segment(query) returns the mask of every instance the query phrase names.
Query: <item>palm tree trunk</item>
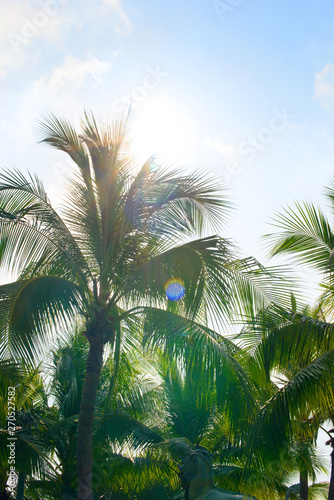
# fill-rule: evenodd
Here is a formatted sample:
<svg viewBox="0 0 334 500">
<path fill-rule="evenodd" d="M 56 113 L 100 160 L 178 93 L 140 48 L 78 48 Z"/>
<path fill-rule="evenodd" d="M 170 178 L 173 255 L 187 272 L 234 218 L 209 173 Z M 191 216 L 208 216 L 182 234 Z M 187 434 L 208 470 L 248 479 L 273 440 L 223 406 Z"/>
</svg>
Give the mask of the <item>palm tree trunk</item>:
<svg viewBox="0 0 334 500">
<path fill-rule="evenodd" d="M 19 473 L 17 488 L 16 495 L 16 500 L 23 500 L 24 498 L 24 493 L 25 481 L 26 475 L 24 470 Z"/>
<path fill-rule="evenodd" d="M 93 443 L 93 429 L 95 404 L 98 386 L 102 367 L 103 353 L 103 344 L 100 334 L 90 341 L 90 347 L 87 362 L 85 378 L 80 406 L 78 432 L 77 445 L 77 465 L 78 487 L 78 500 L 93 500 L 92 485 Z"/>
<path fill-rule="evenodd" d="M 333 450 L 331 453 L 331 473 L 330 484 L 329 489 L 328 500 L 334 500 L 334 448 L 333 446 Z"/>
<path fill-rule="evenodd" d="M 308 500 L 308 472 L 306 471 L 301 471 L 300 474 L 300 496 L 302 500 Z"/>
</svg>

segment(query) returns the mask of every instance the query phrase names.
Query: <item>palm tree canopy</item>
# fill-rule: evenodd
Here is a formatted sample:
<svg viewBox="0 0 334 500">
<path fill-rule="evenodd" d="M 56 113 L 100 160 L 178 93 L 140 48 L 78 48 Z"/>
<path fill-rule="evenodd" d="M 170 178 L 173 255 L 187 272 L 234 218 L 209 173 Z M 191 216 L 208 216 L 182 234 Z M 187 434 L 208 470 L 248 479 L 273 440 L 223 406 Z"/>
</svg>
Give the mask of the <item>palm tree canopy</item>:
<svg viewBox="0 0 334 500">
<path fill-rule="evenodd" d="M 277 213 L 273 220 L 273 226 L 279 228 L 277 232 L 266 235 L 268 243 L 270 255 L 287 254 L 298 263 L 308 268 L 320 273 L 321 287 L 322 291 L 319 302 L 327 315 L 332 314 L 333 294 L 334 287 L 333 278 L 334 234 L 332 219 L 334 211 L 334 179 L 331 179 L 326 187 L 325 193 L 329 210 L 329 216 L 319 207 L 310 202 L 296 203 L 294 207 L 288 207 L 280 213 Z"/>
<path fill-rule="evenodd" d="M 85 318 L 87 339 L 93 338 L 96 325 L 103 333 L 103 343 L 115 340 L 120 323 L 134 308 L 146 304 L 165 310 L 167 302 L 164 286 L 168 279 L 176 277 L 183 281 L 186 292 L 177 310 L 187 317 L 226 319 L 236 305 L 254 309 L 254 302 L 268 303 L 273 295 L 268 286 L 268 276 L 256 261 L 235 259 L 232 242 L 217 236 L 199 237 L 208 227 L 208 220 L 215 227 L 225 221 L 231 207 L 228 200 L 219 189 L 217 182 L 200 173 L 188 174 L 166 168 L 153 169 L 151 159 L 138 169 L 128 152 L 126 139 L 127 119 L 119 119 L 111 126 L 97 123 L 93 115 L 86 113 L 79 132 L 67 120 L 51 115 L 40 124 L 42 141 L 68 154 L 74 163 L 68 181 L 64 206 L 57 212 L 52 206 L 41 181 L 32 175 L 26 177 L 18 171 L 3 171 L 0 176 L 0 265 L 20 276 L 16 282 L 0 287 L 1 312 L 0 323 L 0 337 L 15 355 L 34 358 L 54 325 L 68 328 L 68 320 L 79 311 Z"/>
<path fill-rule="evenodd" d="M 166 169 L 152 170 L 149 160 L 136 174 L 134 160 L 127 154 L 125 138 L 127 120 L 120 120 L 111 127 L 99 127 L 93 115 L 86 114 L 79 134 L 67 120 L 51 116 L 40 125 L 46 143 L 69 154 L 75 163 L 66 194 L 66 204 L 59 213 L 53 208 L 40 180 L 32 176 L 25 177 L 18 171 L 2 171 L 0 182 L 1 249 L 0 264 L 19 275 L 18 281 L 1 288 L 1 337 L 19 355 L 27 354 L 32 358 L 38 348 L 38 339 L 45 337 L 45 326 L 64 325 L 77 310 L 85 314 L 87 325 L 87 338 L 92 333 L 89 326 L 98 321 L 103 322 L 104 342 L 114 339 L 117 327 L 113 319 L 120 316 L 119 306 L 134 306 L 148 301 L 160 306 L 166 304 L 164 284 L 170 277 L 181 277 L 187 292 L 182 303 L 187 315 L 196 313 L 200 308 L 210 310 L 215 302 L 220 304 L 220 310 L 226 315 L 229 284 L 219 267 L 231 258 L 229 244 L 218 237 L 189 240 L 199 230 L 205 230 L 208 215 L 214 224 L 225 220 L 229 204 L 226 198 L 217 192 L 214 182 L 199 175 L 191 176 Z"/>
<path fill-rule="evenodd" d="M 284 303 L 289 294 L 283 293 L 282 283 L 273 272 L 266 270 L 254 259 L 238 259 L 231 241 L 215 235 L 207 236 L 209 227 L 216 229 L 226 219 L 231 207 L 216 181 L 203 173 L 190 174 L 166 168 L 154 168 L 150 159 L 139 169 L 129 153 L 126 137 L 127 119 L 116 120 L 111 126 L 97 122 L 92 113 L 86 113 L 78 131 L 70 122 L 52 115 L 39 124 L 43 142 L 69 155 L 73 162 L 73 169 L 68 176 L 64 202 L 58 212 L 52 206 L 41 181 L 32 175 L 25 176 L 18 171 L 3 171 L 0 175 L 0 265 L 17 274 L 18 280 L 0 287 L 0 345 L 6 345 L 3 355 L 9 354 L 32 361 L 38 357 L 49 336 L 61 328 L 68 329 L 79 313 L 83 323 L 83 330 L 90 346 L 79 414 L 78 447 L 77 453 L 80 500 L 92 499 L 91 485 L 92 443 L 95 404 L 103 360 L 103 346 L 109 342 L 114 352 L 113 377 L 109 388 L 112 393 L 118 370 L 124 333 L 137 320 L 136 328 L 143 327 L 145 344 L 165 344 L 171 353 L 173 343 L 181 356 L 192 349 L 191 344 L 197 337 L 205 348 L 211 371 L 217 374 L 224 394 L 242 394 L 241 411 L 238 399 L 229 414 L 231 421 L 242 419 L 246 408 L 252 413 L 254 406 L 248 374 L 234 358 L 235 346 L 221 338 L 206 325 L 214 320 L 221 325 L 237 311 L 252 314 L 276 298 L 274 283 L 278 285 L 276 290 Z M 184 298 L 175 302 L 166 298 L 165 283 L 176 277 L 185 289 Z M 197 427 L 205 428 L 205 418 Z"/>
</svg>

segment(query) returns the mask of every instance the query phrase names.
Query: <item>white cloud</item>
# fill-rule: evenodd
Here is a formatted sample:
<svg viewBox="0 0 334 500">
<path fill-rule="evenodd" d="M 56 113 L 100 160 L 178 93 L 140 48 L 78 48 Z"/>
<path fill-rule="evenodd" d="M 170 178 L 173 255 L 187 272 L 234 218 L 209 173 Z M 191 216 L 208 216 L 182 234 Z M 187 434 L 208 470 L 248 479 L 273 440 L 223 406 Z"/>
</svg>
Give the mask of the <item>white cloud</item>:
<svg viewBox="0 0 334 500">
<path fill-rule="evenodd" d="M 114 25 L 114 28 L 117 34 L 123 36 L 127 36 L 131 33 L 132 29 L 132 25 L 124 9 L 122 0 L 102 0 L 104 7 L 108 8 L 108 7 L 115 11 L 117 15 L 120 22 L 116 21 Z"/>
<path fill-rule="evenodd" d="M 63 44 L 65 34 L 71 26 L 82 29 L 87 22 L 92 23 L 92 16 L 96 23 L 102 16 L 109 18 L 117 35 L 128 36 L 132 30 L 132 25 L 125 11 L 121 0 L 100 0 L 100 10 L 96 8 L 96 1 L 89 0 L 85 1 L 71 0 L 0 0 L 0 78 L 5 76 L 11 67 L 19 67 L 37 58 L 39 51 L 34 51 L 37 42 L 43 42 L 55 44 Z"/>
<path fill-rule="evenodd" d="M 220 140 L 213 140 L 209 138 L 208 138 L 204 140 L 205 145 L 211 149 L 218 152 L 224 156 L 227 157 L 232 157 L 236 154 L 237 150 L 236 146 L 230 143 L 225 143 Z"/>
<path fill-rule="evenodd" d="M 315 92 L 315 96 L 319 101 L 324 108 L 328 108 L 334 105 L 334 64 L 330 63 L 327 63 L 324 68 L 321 72 L 315 74 L 315 86 L 314 88 Z"/>
<path fill-rule="evenodd" d="M 17 62 L 18 62 L 16 57 L 14 53 L 11 53 L 11 51 L 1 50 L 1 42 L 0 45 L 0 78 L 4 77 L 6 74 L 8 68 Z"/>
<path fill-rule="evenodd" d="M 96 81 L 100 80 L 102 74 L 111 69 L 111 62 L 102 61 L 97 58 L 92 56 L 84 60 L 77 59 L 69 55 L 65 60 L 62 66 L 55 67 L 48 78 L 43 77 L 35 83 L 35 88 L 38 92 L 43 89 L 43 93 L 55 95 L 63 90 L 70 91 L 71 93 L 85 84 L 85 83 L 89 77 Z"/>
<path fill-rule="evenodd" d="M 69 55 L 64 61 L 62 65 L 53 68 L 50 74 L 43 76 L 34 82 L 25 92 L 21 94 L 18 109 L 18 115 L 15 121 L 16 124 L 20 124 L 17 132 L 20 139 L 20 144 L 23 149 L 34 143 L 36 139 L 33 135 L 32 126 L 41 115 L 45 115 L 49 110 L 74 120 L 80 114 L 87 103 L 87 95 L 92 95 L 92 85 L 95 89 L 97 85 L 99 85 L 104 76 L 112 69 L 112 65 L 119 53 L 115 53 L 112 61 L 102 61 L 96 57 L 92 56 L 80 60 Z"/>
<path fill-rule="evenodd" d="M 92 55 L 82 58 L 78 58 L 71 56 L 66 57 L 63 62 L 36 80 L 17 96 L 15 103 L 11 102 L 10 111 L 11 119 L 6 121 L 3 117 L 0 125 L 4 131 L 5 141 L 10 144 L 15 138 L 15 156 L 23 158 L 33 156 L 35 162 L 29 165 L 29 169 L 38 173 L 46 182 L 49 194 L 56 194 L 61 184 L 62 175 L 69 169 L 65 156 L 55 152 L 51 149 L 37 146 L 36 142 L 40 137 L 36 129 L 38 120 L 46 116 L 49 111 L 68 118 L 72 123 L 77 124 L 82 116 L 84 109 L 95 109 L 95 102 L 107 95 L 109 89 L 109 77 L 119 53 L 115 52 L 108 60 L 102 60 Z M 19 164 L 24 167 L 24 163 Z"/>
<path fill-rule="evenodd" d="M 57 109 L 57 112 L 66 112 L 67 115 L 69 111 L 78 108 L 78 99 L 87 86 L 101 82 L 103 75 L 111 70 L 113 61 L 102 61 L 95 56 L 91 56 L 85 59 L 79 59 L 68 55 L 61 66 L 54 67 L 50 75 L 41 77 L 32 86 L 24 95 L 24 99 L 27 104 L 33 111 L 36 117 L 36 108 L 42 110 L 45 108 Z M 113 57 L 116 58 L 118 54 L 115 53 Z"/>
<path fill-rule="evenodd" d="M 70 0 L 42 0 L 38 2 L 35 0 L 13 0 L 10 2 L 7 0 L 0 0 L 1 17 L 0 18 L 0 76 L 5 76 L 7 69 L 11 66 L 19 65 L 24 61 L 27 49 L 34 42 L 41 39 L 49 41 L 59 39 L 61 34 L 68 27 L 69 22 L 66 16 L 66 3 Z"/>
</svg>

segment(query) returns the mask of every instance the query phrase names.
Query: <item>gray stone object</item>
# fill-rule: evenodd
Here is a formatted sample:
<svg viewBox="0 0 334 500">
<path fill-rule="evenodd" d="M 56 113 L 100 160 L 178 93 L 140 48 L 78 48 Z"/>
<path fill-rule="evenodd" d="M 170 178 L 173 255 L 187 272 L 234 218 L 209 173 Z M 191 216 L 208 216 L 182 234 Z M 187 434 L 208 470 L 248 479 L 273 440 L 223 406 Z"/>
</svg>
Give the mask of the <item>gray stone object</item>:
<svg viewBox="0 0 334 500">
<path fill-rule="evenodd" d="M 238 493 L 229 492 L 215 486 L 213 479 L 213 468 L 211 455 L 207 449 L 198 445 L 195 450 L 190 450 L 182 459 L 181 465 L 179 466 L 181 483 L 185 493 L 185 500 L 256 500 L 255 497 Z"/>
</svg>

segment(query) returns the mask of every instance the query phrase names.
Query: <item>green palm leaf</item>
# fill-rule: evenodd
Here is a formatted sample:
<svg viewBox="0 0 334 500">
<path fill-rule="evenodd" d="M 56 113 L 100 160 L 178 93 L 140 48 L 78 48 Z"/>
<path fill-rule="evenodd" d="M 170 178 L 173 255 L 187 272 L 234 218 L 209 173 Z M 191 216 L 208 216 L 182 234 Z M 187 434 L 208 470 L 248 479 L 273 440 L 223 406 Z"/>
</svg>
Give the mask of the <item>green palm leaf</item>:
<svg viewBox="0 0 334 500">
<path fill-rule="evenodd" d="M 278 214 L 272 224 L 282 229 L 282 233 L 266 235 L 271 246 L 270 255 L 276 255 L 284 252 L 293 255 L 297 260 L 303 264 L 309 265 L 320 271 L 325 272 L 330 269 L 331 257 L 334 241 L 334 236 L 328 220 L 321 210 L 310 203 L 306 202 L 302 204 L 297 203 L 295 208 L 288 208 L 282 214 Z"/>
<path fill-rule="evenodd" d="M 47 276 L 42 276 L 0 286 L 0 311 L 1 339 L 6 345 L 8 350 L 14 357 L 18 356 L 33 361 L 41 352 L 42 347 L 47 341 L 48 335 L 52 334 L 52 328 L 61 325 L 65 327 L 69 325 L 69 320 L 79 309 L 81 302 L 77 287 L 69 281 L 57 277 Z"/>
</svg>

